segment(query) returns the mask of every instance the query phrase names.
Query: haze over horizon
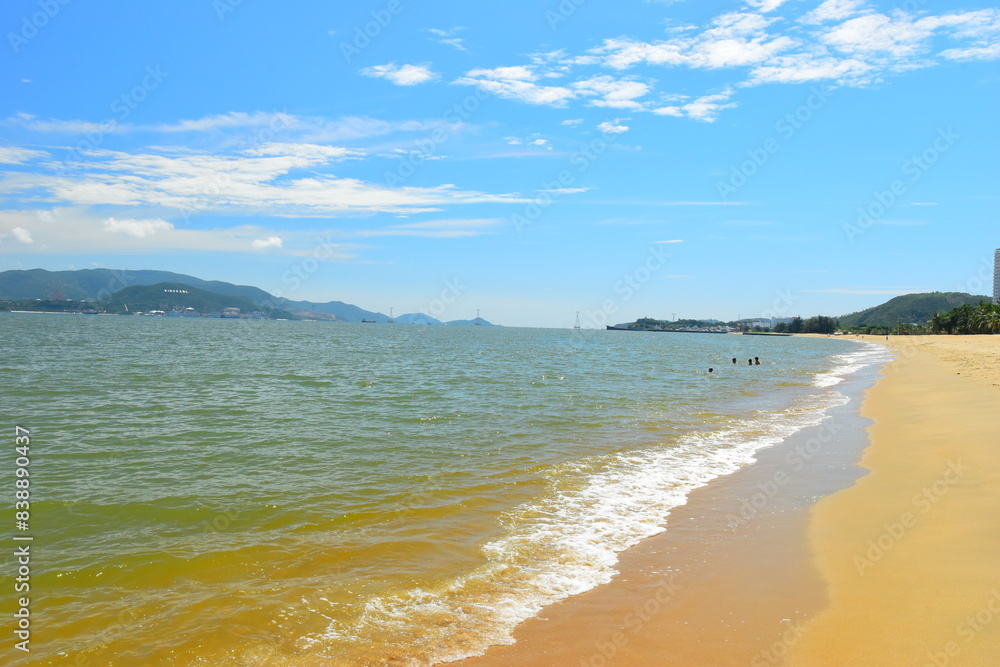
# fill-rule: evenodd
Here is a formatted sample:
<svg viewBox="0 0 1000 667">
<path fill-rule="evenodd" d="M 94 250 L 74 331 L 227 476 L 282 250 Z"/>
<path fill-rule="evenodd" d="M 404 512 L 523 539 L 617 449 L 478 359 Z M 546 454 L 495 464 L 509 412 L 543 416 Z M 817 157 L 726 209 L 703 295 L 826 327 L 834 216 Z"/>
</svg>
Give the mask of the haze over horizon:
<svg viewBox="0 0 1000 667">
<path fill-rule="evenodd" d="M 731 319 L 770 315 L 842 315 L 909 292 L 956 291 L 990 295 L 998 213 L 996 107 L 1000 50 L 1000 10 L 991 3 L 748 0 L 730 2 L 527 3 L 428 6 L 393 0 L 336 7 L 305 0 L 272 7 L 230 0 L 180 5 L 102 6 L 16 1 L 8 7 L 0 82 L 0 269 L 154 268 L 257 287 L 295 300 L 342 301 L 385 313 L 427 312 L 444 321 L 482 317 L 507 326 L 571 326 L 578 310 L 585 326 L 630 321 L 642 316 Z"/>
</svg>

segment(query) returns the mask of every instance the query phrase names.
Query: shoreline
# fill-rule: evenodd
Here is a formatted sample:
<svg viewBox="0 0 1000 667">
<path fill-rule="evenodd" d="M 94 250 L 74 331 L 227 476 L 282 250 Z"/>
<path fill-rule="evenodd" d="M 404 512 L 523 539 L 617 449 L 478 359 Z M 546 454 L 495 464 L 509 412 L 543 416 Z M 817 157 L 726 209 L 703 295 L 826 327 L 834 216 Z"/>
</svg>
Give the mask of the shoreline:
<svg viewBox="0 0 1000 667">
<path fill-rule="evenodd" d="M 825 583 L 812 564 L 808 541 L 809 509 L 816 498 L 849 487 L 862 472 L 855 464 L 867 442 L 864 427 L 868 424 L 859 415 L 863 391 L 873 385 L 879 369 L 878 365 L 850 374 L 842 386 L 848 401 L 829 409 L 822 423 L 804 428 L 777 445 L 756 451 L 756 461 L 691 492 L 686 503 L 671 511 L 666 530 L 621 553 L 614 581 L 547 607 L 514 630 L 515 644 L 490 647 L 484 655 L 446 664 L 468 667 L 498 667 L 513 664 L 532 666 L 635 667 L 651 665 L 716 665 L 779 664 L 775 656 L 792 646 L 806 623 L 827 604 Z"/>
<path fill-rule="evenodd" d="M 1000 457 L 1000 336 L 858 336 L 844 339 L 876 342 L 896 352 L 896 359 L 851 380 L 850 403 L 830 411 L 835 432 L 822 434 L 823 425 L 803 430 L 779 445 L 757 452 L 757 462 L 692 492 L 686 504 L 672 511 L 666 531 L 621 554 L 618 576 L 610 583 L 548 607 L 516 629 L 514 645 L 491 647 L 485 655 L 447 664 L 469 667 L 531 666 L 636 667 L 643 665 L 869 665 L 874 664 L 993 665 L 1000 650 Z M 822 454 L 785 483 L 747 523 L 732 530 L 732 510 L 781 477 L 789 452 L 819 438 Z M 870 561 L 861 577 L 855 556 Z M 884 549 L 867 554 L 871 539 L 878 550 L 880 538 Z M 915 505 L 914 497 L 926 491 L 931 495 Z"/>
<path fill-rule="evenodd" d="M 873 441 L 859 463 L 868 473 L 849 489 L 820 500 L 813 510 L 809 533 L 817 568 L 829 585 L 831 603 L 806 626 L 801 642 L 789 653 L 790 665 L 826 665 L 834 655 L 840 664 L 997 665 L 1000 643 L 1000 436 L 1000 336 L 905 336 L 889 338 L 898 359 L 887 366 L 886 375 L 867 396 L 861 413 L 875 422 L 869 430 Z"/>
</svg>

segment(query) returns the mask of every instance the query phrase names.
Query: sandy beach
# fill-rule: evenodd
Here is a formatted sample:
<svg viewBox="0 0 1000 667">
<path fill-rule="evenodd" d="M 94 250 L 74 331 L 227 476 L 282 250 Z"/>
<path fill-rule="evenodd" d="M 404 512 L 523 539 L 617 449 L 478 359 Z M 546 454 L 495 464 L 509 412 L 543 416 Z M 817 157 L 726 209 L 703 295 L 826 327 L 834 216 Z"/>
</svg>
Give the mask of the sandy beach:
<svg viewBox="0 0 1000 667">
<path fill-rule="evenodd" d="M 758 462 L 692 493 L 688 503 L 671 514 L 667 531 L 622 555 L 619 577 L 612 583 L 547 608 L 517 629 L 515 645 L 491 648 L 485 656 L 457 663 L 472 667 L 490 667 L 510 664 L 594 667 L 664 665 L 1000 665 L 1000 387 L 1000 337 L 868 337 L 895 350 L 897 356 L 876 384 L 832 419 L 832 432 L 809 428 L 784 444 L 759 453 Z M 781 489 L 748 520 L 733 522 L 733 510 L 777 479 Z M 794 452 L 815 444 L 817 453 L 802 468 L 788 468 Z"/>
<path fill-rule="evenodd" d="M 860 462 L 870 472 L 851 488 L 818 501 L 813 511 L 809 534 L 818 569 L 829 586 L 830 604 L 808 626 L 788 658 L 792 665 L 1000 665 L 1000 411 L 1000 336 L 922 336 L 889 338 L 899 356 L 866 399 L 862 413 L 876 422 L 870 428 L 872 443 Z"/>
</svg>

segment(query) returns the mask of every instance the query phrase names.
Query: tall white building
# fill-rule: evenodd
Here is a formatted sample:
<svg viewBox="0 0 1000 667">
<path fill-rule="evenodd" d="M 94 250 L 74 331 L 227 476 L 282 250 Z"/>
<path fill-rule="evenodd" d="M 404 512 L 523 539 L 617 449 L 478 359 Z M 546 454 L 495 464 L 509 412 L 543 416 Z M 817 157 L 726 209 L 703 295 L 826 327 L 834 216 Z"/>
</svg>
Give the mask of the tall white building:
<svg viewBox="0 0 1000 667">
<path fill-rule="evenodd" d="M 1000 249 L 996 249 L 995 254 L 994 278 L 993 299 L 994 304 L 1000 305 Z"/>
</svg>

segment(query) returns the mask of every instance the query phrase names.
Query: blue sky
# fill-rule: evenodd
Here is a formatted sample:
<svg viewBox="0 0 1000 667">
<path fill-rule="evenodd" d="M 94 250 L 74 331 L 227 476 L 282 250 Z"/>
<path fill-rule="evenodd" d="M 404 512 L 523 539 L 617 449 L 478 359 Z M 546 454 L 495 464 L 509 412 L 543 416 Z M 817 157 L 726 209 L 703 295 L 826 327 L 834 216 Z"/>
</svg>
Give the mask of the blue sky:
<svg viewBox="0 0 1000 667">
<path fill-rule="evenodd" d="M 444 320 L 482 316 L 508 326 L 572 326 L 576 310 L 587 327 L 647 316 L 721 318 L 845 313 L 912 291 L 988 291 L 993 248 L 999 247 L 997 91 L 1000 84 L 1000 8 L 985 2 L 798 0 L 600 2 L 593 0 L 490 3 L 387 1 L 262 3 L 236 0 L 128 3 L 13 0 L 4 12 L 0 71 L 0 268 L 155 268 L 257 286 L 292 299 L 341 300 L 382 312 L 429 312 Z"/>
</svg>

